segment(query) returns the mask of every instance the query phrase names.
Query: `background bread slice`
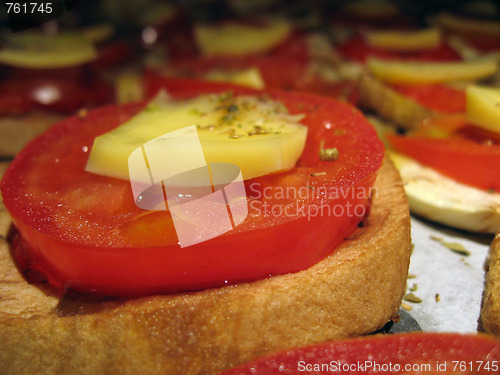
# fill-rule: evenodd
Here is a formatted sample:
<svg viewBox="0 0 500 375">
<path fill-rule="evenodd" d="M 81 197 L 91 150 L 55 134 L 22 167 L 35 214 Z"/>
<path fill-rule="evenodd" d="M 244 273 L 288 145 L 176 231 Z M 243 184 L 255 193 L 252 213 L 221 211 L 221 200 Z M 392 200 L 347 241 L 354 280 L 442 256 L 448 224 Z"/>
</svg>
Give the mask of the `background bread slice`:
<svg viewBox="0 0 500 375">
<path fill-rule="evenodd" d="M 488 269 L 486 276 L 486 283 L 481 314 L 481 325 L 484 330 L 500 338 L 500 233 L 497 233 L 494 240 L 491 245 L 489 255 L 487 267 Z"/>
<path fill-rule="evenodd" d="M 416 102 L 400 94 L 395 90 L 381 81 L 367 74 L 363 74 L 360 79 L 359 84 L 359 105 L 365 109 L 372 110 L 386 120 L 393 122 L 403 129 L 408 130 L 415 130 L 423 120 L 431 116 L 432 112 Z"/>
<path fill-rule="evenodd" d="M 100 300 L 68 293 L 60 300 L 56 291 L 44 286 L 28 284 L 13 266 L 5 241 L 0 246 L 0 370 L 1 375 L 28 374 L 215 374 L 224 369 L 270 352 L 301 345 L 368 333 L 380 328 L 397 313 L 405 287 L 410 254 L 410 222 L 407 202 L 398 173 L 386 158 L 377 180 L 370 213 L 361 226 L 330 256 L 307 270 L 258 281 L 186 294 L 155 296 L 129 300 Z"/>
<path fill-rule="evenodd" d="M 27 143 L 38 135 L 44 132 L 49 127 L 63 118 L 63 116 L 40 111 L 30 111 L 23 114 L 0 117 L 0 157 L 10 156 L 14 155 L 22 149 Z"/>
</svg>

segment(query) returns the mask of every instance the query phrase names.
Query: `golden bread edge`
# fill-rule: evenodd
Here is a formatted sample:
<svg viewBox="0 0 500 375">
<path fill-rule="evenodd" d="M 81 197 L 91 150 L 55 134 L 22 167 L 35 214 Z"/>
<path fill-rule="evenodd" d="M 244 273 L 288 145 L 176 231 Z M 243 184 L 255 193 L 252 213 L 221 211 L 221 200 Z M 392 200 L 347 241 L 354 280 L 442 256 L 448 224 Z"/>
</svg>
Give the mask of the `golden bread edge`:
<svg viewBox="0 0 500 375">
<path fill-rule="evenodd" d="M 483 302 L 480 319 L 480 325 L 483 330 L 500 338 L 500 233 L 497 233 L 490 247 L 487 265 L 486 283 L 483 298 Z"/>
<path fill-rule="evenodd" d="M 408 205 L 400 178 L 392 163 L 386 158 L 375 185 L 377 194 L 373 197 L 370 213 L 363 223 L 333 254 L 307 270 L 248 283 L 190 293 L 147 297 L 129 300 L 99 300 L 75 296 L 59 299 L 56 292 L 44 286 L 28 284 L 14 267 L 5 240 L 0 245 L 0 374 L 30 374 L 216 374 L 222 370 L 264 354 L 293 347 L 369 333 L 381 327 L 396 315 L 404 292 L 411 250 L 410 223 Z M 1 210 L 3 217 L 9 214 Z"/>
</svg>

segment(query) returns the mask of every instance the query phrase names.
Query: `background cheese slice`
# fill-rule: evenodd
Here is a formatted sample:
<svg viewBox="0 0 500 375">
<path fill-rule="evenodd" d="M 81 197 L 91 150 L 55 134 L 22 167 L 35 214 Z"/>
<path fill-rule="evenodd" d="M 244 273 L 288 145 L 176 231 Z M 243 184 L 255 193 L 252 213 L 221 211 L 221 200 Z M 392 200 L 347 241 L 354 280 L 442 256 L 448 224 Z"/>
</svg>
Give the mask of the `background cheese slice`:
<svg viewBox="0 0 500 375">
<path fill-rule="evenodd" d="M 467 121 L 475 125 L 494 132 L 500 133 L 500 88 L 489 88 L 471 85 L 466 88 L 466 111 Z"/>
<path fill-rule="evenodd" d="M 384 60 L 373 58 L 367 60 L 367 69 L 376 77 L 386 82 L 392 83 L 411 84 L 421 84 L 442 83 L 454 81 L 471 81 L 489 77 L 493 75 L 497 70 L 498 66 L 496 61 L 492 59 L 487 59 L 474 61 L 458 62 L 420 62 L 392 60 Z"/>
<path fill-rule="evenodd" d="M 0 52 L 0 63 L 7 65 L 24 68 L 43 69 L 68 67 L 78 65 L 92 61 L 97 58 L 97 53 L 92 43 L 89 39 L 82 35 L 71 33 L 63 33 L 52 35 L 37 33 L 20 33 L 8 35 L 5 44 Z"/>
<path fill-rule="evenodd" d="M 195 27 L 194 34 L 197 44 L 204 55 L 243 55 L 264 53 L 283 42 L 291 34 L 291 27 L 289 23 L 284 20 L 279 19 L 275 19 L 262 25 L 250 25 L 233 22 L 220 25 L 199 25 Z"/>
<path fill-rule="evenodd" d="M 409 32 L 399 31 L 373 31 L 367 32 L 365 36 L 367 44 L 373 47 L 387 50 L 400 51 L 416 51 L 435 48 L 441 43 L 441 32 L 437 29 L 425 29 L 427 30 L 407 31 Z"/>
</svg>

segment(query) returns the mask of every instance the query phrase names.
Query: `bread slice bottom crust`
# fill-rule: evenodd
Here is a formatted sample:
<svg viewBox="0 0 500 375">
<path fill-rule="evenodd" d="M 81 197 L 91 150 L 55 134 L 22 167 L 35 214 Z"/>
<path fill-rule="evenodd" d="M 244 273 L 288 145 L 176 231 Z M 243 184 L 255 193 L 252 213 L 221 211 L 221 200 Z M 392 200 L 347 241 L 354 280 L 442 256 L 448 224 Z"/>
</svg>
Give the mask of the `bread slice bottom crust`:
<svg viewBox="0 0 500 375">
<path fill-rule="evenodd" d="M 410 221 L 407 202 L 399 175 L 387 157 L 376 181 L 370 212 L 360 227 L 329 256 L 309 269 L 258 281 L 188 293 L 154 296 L 135 299 L 105 299 L 69 293 L 58 299 L 57 292 L 46 286 L 26 283 L 13 264 L 5 240 L 0 247 L 0 374 L 46 374 L 144 375 L 153 374 L 216 374 L 222 370 L 271 352 L 304 345 L 369 333 L 380 328 L 396 315 L 404 292 L 411 250 Z"/>
</svg>

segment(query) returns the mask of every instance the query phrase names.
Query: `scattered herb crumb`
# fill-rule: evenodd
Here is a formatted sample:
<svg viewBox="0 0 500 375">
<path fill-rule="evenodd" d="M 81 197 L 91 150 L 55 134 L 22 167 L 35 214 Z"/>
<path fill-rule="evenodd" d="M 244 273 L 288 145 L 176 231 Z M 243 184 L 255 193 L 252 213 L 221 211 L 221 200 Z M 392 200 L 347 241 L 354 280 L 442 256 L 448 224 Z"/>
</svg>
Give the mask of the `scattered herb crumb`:
<svg viewBox="0 0 500 375">
<path fill-rule="evenodd" d="M 452 242 L 441 242 L 443 246 L 447 247 L 449 249 L 454 252 L 458 253 L 458 254 L 466 256 L 470 256 L 471 254 L 464 246 L 458 243 Z"/>
<path fill-rule="evenodd" d="M 437 293 L 435 295 L 435 301 L 436 303 L 440 301 L 440 295 L 441 294 Z"/>
<path fill-rule="evenodd" d="M 413 292 L 417 291 L 418 287 L 416 283 L 415 283 L 408 289 L 412 292 Z"/>
<path fill-rule="evenodd" d="M 212 130 L 216 128 L 216 126 L 212 124 L 208 125 L 204 125 L 204 126 L 197 124 L 199 125 L 196 125 L 198 129 L 203 130 Z"/>
<path fill-rule="evenodd" d="M 320 145 L 319 156 L 319 157 L 321 161 L 333 161 L 337 160 L 339 156 L 339 152 L 337 148 L 336 147 L 330 148 L 324 148 L 324 140 L 322 140 Z"/>
<path fill-rule="evenodd" d="M 419 297 L 415 296 L 411 291 L 410 293 L 408 293 L 404 296 L 404 300 L 409 302 L 416 303 L 421 303 L 422 301 Z"/>
<path fill-rule="evenodd" d="M 460 258 L 460 259 L 464 264 L 465 265 L 469 267 L 470 267 L 470 265 L 467 261 L 466 262 L 464 258 Z"/>
<path fill-rule="evenodd" d="M 158 104 L 154 103 L 149 103 L 146 108 L 146 111 L 149 112 L 157 111 L 161 108 L 160 107 Z"/>
<path fill-rule="evenodd" d="M 450 242 L 446 241 L 439 237 L 432 235 L 430 237 L 431 239 L 440 243 L 444 246 L 448 248 L 450 250 L 461 255 L 466 256 L 470 256 L 471 254 L 462 244 L 455 242 Z"/>
<path fill-rule="evenodd" d="M 416 275 L 412 274 L 408 274 L 407 278 L 409 279 L 416 278 Z"/>
<path fill-rule="evenodd" d="M 230 136 L 236 135 L 235 134 L 235 129 L 231 128 L 230 128 L 225 131 L 218 134 L 224 135 L 226 134 Z"/>
<path fill-rule="evenodd" d="M 412 306 L 411 306 L 408 304 L 404 302 L 402 302 L 401 305 L 402 308 L 407 311 L 411 311 L 413 309 Z"/>
<path fill-rule="evenodd" d="M 311 173 L 311 177 L 321 176 L 322 175 L 326 175 L 326 172 L 314 172 L 316 173 Z"/>
<path fill-rule="evenodd" d="M 83 108 L 78 111 L 77 116 L 81 119 L 85 118 L 86 117 L 88 113 L 88 109 L 87 108 Z"/>
<path fill-rule="evenodd" d="M 347 132 L 343 129 L 334 129 L 334 135 L 339 136 L 345 135 L 346 133 Z"/>
</svg>

